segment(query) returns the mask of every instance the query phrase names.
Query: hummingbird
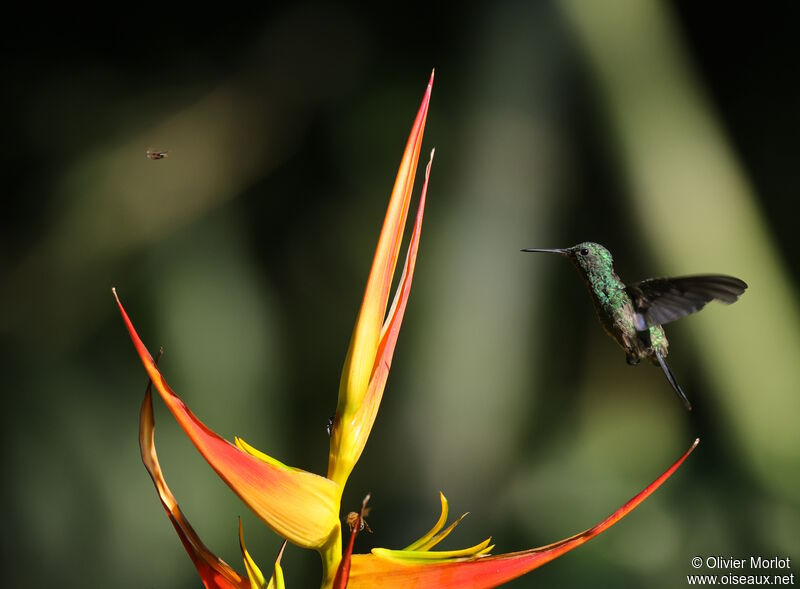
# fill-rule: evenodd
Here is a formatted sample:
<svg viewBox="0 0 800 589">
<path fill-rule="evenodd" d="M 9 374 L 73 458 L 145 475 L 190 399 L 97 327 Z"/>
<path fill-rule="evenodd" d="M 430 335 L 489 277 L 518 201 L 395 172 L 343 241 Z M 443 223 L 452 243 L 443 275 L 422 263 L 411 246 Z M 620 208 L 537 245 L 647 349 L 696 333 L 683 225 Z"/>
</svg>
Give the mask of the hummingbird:
<svg viewBox="0 0 800 589">
<path fill-rule="evenodd" d="M 687 409 L 691 411 L 691 404 L 665 361 L 669 345 L 662 325 L 699 311 L 712 299 L 727 304 L 735 302 L 747 288 L 747 284 L 738 278 L 717 274 L 654 278 L 626 285 L 615 272 L 611 253 L 602 245 L 592 242 L 584 242 L 568 248 L 560 249 L 527 248 L 520 251 L 552 253 L 567 257 L 581 275 L 591 295 L 599 319 L 605 330 L 625 352 L 628 364 L 634 365 L 646 358 L 663 370 L 670 384 Z"/>
</svg>

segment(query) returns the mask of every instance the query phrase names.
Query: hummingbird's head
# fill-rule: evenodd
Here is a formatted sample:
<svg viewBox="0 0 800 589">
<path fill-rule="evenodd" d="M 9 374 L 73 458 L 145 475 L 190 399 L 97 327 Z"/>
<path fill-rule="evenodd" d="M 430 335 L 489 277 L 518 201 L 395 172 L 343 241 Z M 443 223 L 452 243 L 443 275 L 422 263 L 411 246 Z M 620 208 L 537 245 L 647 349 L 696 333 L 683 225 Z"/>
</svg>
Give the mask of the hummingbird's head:
<svg viewBox="0 0 800 589">
<path fill-rule="evenodd" d="M 603 246 L 594 242 L 582 242 L 565 250 L 566 254 L 575 265 L 584 272 L 588 274 L 611 270 L 613 261 L 611 253 Z"/>
<path fill-rule="evenodd" d="M 583 242 L 569 248 L 559 249 L 550 249 L 530 248 L 522 250 L 526 252 L 536 252 L 555 253 L 568 257 L 573 264 L 581 271 L 585 274 L 591 274 L 609 271 L 613 269 L 613 262 L 611 253 L 603 246 L 594 242 Z"/>
</svg>

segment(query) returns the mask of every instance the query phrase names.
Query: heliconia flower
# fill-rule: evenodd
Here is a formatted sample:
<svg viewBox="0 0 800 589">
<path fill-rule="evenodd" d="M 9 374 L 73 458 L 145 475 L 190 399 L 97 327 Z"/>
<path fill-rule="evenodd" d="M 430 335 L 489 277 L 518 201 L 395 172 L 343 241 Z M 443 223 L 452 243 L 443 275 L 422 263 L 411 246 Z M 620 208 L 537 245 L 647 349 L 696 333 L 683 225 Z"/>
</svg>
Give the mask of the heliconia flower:
<svg viewBox="0 0 800 589">
<path fill-rule="evenodd" d="M 597 536 L 629 513 L 671 476 L 696 446 L 699 440 L 661 476 L 601 523 L 573 536 L 543 547 L 501 555 L 491 555 L 492 537 L 462 550 L 432 550 L 461 522 L 463 515 L 446 527 L 449 511 L 447 499 L 440 493 L 441 516 L 428 533 L 401 550 L 374 548 L 370 554 L 353 554 L 354 542 L 367 514 L 366 498 L 359 514 L 353 514 L 350 539 L 343 554 L 339 512 L 343 488 L 364 448 L 379 408 L 410 292 L 419 244 L 433 151 L 430 156 L 401 276 L 391 306 L 389 297 L 409 209 L 432 89 L 432 74 L 405 147 L 377 245 L 362 302 L 346 356 L 340 382 L 336 415 L 332 424 L 327 478 L 288 466 L 235 437 L 233 444 L 219 436 L 198 419 L 169 387 L 138 334 L 117 295 L 112 289 L 132 342 L 150 378 L 140 415 L 140 443 L 143 461 L 152 478 L 164 508 L 207 589 L 284 589 L 281 565 L 282 547 L 268 582 L 246 549 L 240 520 L 239 537 L 247 579 L 211 552 L 203 543 L 184 516 L 165 481 L 155 452 L 152 385 L 196 448 L 227 485 L 275 532 L 292 543 L 319 551 L 323 566 L 322 589 L 418 587 L 493 587 L 519 577 Z"/>
<path fill-rule="evenodd" d="M 299 546 L 318 550 L 323 558 L 324 584 L 330 584 L 341 560 L 341 529 L 338 513 L 343 486 L 361 454 L 377 414 L 409 294 L 415 266 L 433 151 L 428 166 L 405 262 L 394 299 L 387 313 L 387 304 L 409 208 L 433 83 L 432 73 L 406 145 L 376 249 L 362 304 L 349 347 L 341 379 L 336 418 L 332 425 L 328 477 L 323 477 L 288 466 L 254 448 L 237 437 L 232 444 L 219 436 L 198 419 L 169 387 L 137 333 L 115 290 L 113 290 L 119 309 L 139 357 L 161 397 L 188 437 L 216 472 L 246 504 L 278 534 Z"/>
<path fill-rule="evenodd" d="M 193 414 L 167 384 L 134 328 L 128 315 L 117 297 L 118 306 L 131 338 L 143 364 L 165 404 L 194 445 L 215 471 L 244 502 L 270 527 L 281 536 L 300 546 L 321 551 L 330 544 L 339 545 L 341 541 L 338 515 L 340 496 L 339 486 L 327 478 L 287 466 L 261 453 L 257 455 L 232 444 L 212 431 Z"/>
<path fill-rule="evenodd" d="M 605 531 L 633 510 L 671 476 L 699 443 L 699 438 L 668 470 L 602 522 L 580 533 L 550 545 L 514 553 L 487 556 L 489 540 L 462 551 L 429 551 L 430 547 L 436 542 L 447 516 L 447 503 L 442 494 L 442 516 L 430 532 L 404 550 L 373 549 L 370 554 L 354 554 L 349 560 L 349 578 L 348 589 L 368 588 L 381 589 L 415 587 L 431 587 L 444 588 L 469 587 L 473 589 L 494 587 L 519 577 L 577 547 Z M 449 533 L 453 526 L 444 531 Z"/>
<path fill-rule="evenodd" d="M 243 578 L 238 572 L 208 549 L 185 517 L 164 478 L 156 452 L 154 440 L 154 418 L 152 404 L 152 385 L 149 381 L 140 412 L 140 447 L 143 462 L 151 477 L 156 488 L 163 506 L 168 516 L 207 589 L 254 589 L 265 587 L 272 589 L 284 589 L 283 575 L 280 563 L 285 542 L 276 560 L 274 571 L 269 583 L 265 582 L 263 576 L 245 547 L 241 524 L 239 523 L 240 544 L 249 580 Z"/>
<path fill-rule="evenodd" d="M 432 74 L 405 148 L 375 252 L 362 303 L 348 349 L 340 382 L 337 410 L 332 427 L 329 456 L 328 477 L 343 487 L 363 450 L 378 411 L 411 287 L 419 242 L 428 182 L 433 153 L 426 169 L 425 179 L 405 263 L 392 305 L 387 313 L 388 301 L 410 203 L 434 78 Z"/>
</svg>

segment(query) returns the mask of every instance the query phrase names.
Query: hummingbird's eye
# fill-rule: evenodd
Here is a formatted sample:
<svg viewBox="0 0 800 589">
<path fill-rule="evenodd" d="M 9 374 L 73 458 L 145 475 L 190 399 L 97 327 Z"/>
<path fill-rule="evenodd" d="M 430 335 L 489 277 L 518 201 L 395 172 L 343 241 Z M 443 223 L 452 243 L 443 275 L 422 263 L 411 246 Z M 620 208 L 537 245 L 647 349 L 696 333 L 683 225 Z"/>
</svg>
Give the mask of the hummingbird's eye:
<svg viewBox="0 0 800 589">
<path fill-rule="evenodd" d="M 583 256 L 585 256 L 589 255 L 589 250 L 586 248 L 584 248 L 580 250 L 580 254 Z"/>
</svg>

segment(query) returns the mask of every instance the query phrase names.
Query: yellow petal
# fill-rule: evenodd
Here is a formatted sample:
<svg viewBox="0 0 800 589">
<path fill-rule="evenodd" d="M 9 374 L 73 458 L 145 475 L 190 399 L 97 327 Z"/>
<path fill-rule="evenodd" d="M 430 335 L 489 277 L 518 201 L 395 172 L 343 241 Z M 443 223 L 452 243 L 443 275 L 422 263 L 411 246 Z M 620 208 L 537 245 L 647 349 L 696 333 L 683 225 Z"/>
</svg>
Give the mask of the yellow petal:
<svg viewBox="0 0 800 589">
<path fill-rule="evenodd" d="M 280 558 L 283 552 L 283 548 L 282 547 L 281 552 L 275 564 L 273 575 L 270 580 L 267 586 L 267 589 L 285 589 L 285 585 L 283 572 L 282 568 L 280 564 Z M 284 541 L 284 548 L 286 543 Z"/>
<path fill-rule="evenodd" d="M 252 456 L 253 456 L 266 463 L 288 471 L 304 472 L 302 470 L 295 467 L 291 467 L 268 455 L 255 448 L 238 436 L 234 436 L 234 445 L 241 450 Z"/>
<path fill-rule="evenodd" d="M 446 529 L 438 533 L 428 541 L 416 549 L 422 551 L 429 550 L 447 537 L 452 531 L 468 514 L 468 513 L 463 514 L 449 525 Z"/>
<path fill-rule="evenodd" d="M 267 586 L 267 582 L 260 569 L 252 558 L 247 549 L 244 541 L 242 523 L 240 518 L 239 520 L 239 540 L 245 566 L 250 582 L 251 589 L 265 589 Z"/>
<path fill-rule="evenodd" d="M 286 545 L 286 541 L 284 541 L 275 562 L 273 574 L 268 583 L 263 574 L 250 555 L 246 548 L 244 541 L 241 519 L 239 521 L 239 533 L 240 547 L 242 552 L 245 565 L 250 582 L 251 589 L 284 589 L 284 581 L 282 568 L 280 564 Z"/>
<path fill-rule="evenodd" d="M 441 530 L 447 520 L 449 509 L 448 501 L 442 492 L 440 492 L 441 514 L 439 519 L 430 531 L 413 543 L 405 548 L 406 551 L 414 550 L 418 550 L 432 540 L 437 533 Z"/>
<path fill-rule="evenodd" d="M 464 558 L 473 558 L 490 552 L 494 546 L 490 545 L 491 537 L 474 546 L 462 549 L 447 551 L 438 551 L 418 550 L 414 551 L 404 550 L 394 550 L 382 548 L 374 548 L 370 551 L 375 556 L 392 560 L 404 562 L 425 562 L 436 561 L 441 562 Z"/>
</svg>

